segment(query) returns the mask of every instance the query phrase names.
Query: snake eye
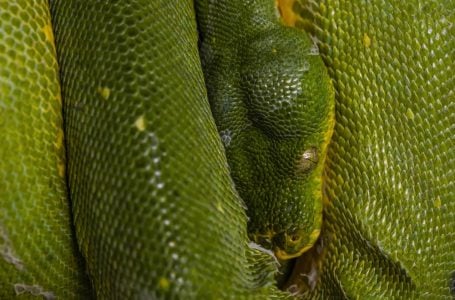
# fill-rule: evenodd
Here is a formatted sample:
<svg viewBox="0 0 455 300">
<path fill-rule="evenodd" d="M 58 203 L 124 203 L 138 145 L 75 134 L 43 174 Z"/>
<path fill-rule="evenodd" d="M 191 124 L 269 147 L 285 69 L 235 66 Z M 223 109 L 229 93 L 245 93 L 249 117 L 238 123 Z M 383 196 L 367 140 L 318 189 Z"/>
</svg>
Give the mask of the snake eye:
<svg viewBox="0 0 455 300">
<path fill-rule="evenodd" d="M 319 159 L 318 154 L 317 148 L 313 147 L 310 147 L 310 148 L 304 151 L 300 158 L 298 162 L 298 167 L 297 167 L 299 172 L 306 173 L 313 169 L 317 164 Z"/>
</svg>

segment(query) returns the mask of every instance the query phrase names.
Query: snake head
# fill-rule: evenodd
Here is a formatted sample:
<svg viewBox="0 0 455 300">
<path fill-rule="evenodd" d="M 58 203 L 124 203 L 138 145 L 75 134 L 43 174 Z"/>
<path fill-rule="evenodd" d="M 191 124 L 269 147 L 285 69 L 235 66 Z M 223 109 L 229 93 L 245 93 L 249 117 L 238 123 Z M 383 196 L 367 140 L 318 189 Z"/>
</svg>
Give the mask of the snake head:
<svg viewBox="0 0 455 300">
<path fill-rule="evenodd" d="M 322 221 L 322 172 L 326 150 L 333 126 L 334 93 L 328 73 L 320 56 L 316 54 L 312 40 L 297 29 L 267 24 L 261 29 L 244 28 L 245 37 L 236 44 L 235 51 L 223 50 L 217 63 L 210 62 L 215 69 L 223 65 L 224 75 L 212 76 L 214 72 L 208 72 L 207 79 L 211 84 L 208 90 L 212 110 L 226 153 L 231 175 L 237 191 L 247 206 L 248 228 L 251 238 L 266 248 L 273 249 L 278 257 L 286 259 L 300 255 L 316 241 Z"/>
<path fill-rule="evenodd" d="M 279 259 L 289 259 L 300 255 L 311 247 L 318 238 L 322 221 L 322 174 L 326 151 L 333 127 L 333 117 L 334 99 L 333 89 L 322 59 L 311 50 L 313 46 L 311 40 L 294 29 L 281 27 L 256 35 L 242 51 L 243 55 L 241 89 L 248 119 L 247 125 L 240 131 L 227 150 L 227 156 L 230 163 L 232 175 L 238 190 L 248 207 L 249 229 L 252 237 L 265 247 L 273 250 Z"/>
</svg>

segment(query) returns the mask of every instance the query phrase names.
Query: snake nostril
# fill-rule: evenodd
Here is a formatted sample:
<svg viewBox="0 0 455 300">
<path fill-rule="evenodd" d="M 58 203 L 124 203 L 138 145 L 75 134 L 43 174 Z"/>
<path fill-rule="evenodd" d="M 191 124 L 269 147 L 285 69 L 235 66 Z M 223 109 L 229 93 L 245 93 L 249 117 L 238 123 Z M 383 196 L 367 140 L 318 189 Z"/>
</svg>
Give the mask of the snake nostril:
<svg viewBox="0 0 455 300">
<path fill-rule="evenodd" d="M 296 242 L 300 239 L 300 236 L 296 234 L 294 234 L 290 236 L 290 241 L 295 243 Z"/>
</svg>

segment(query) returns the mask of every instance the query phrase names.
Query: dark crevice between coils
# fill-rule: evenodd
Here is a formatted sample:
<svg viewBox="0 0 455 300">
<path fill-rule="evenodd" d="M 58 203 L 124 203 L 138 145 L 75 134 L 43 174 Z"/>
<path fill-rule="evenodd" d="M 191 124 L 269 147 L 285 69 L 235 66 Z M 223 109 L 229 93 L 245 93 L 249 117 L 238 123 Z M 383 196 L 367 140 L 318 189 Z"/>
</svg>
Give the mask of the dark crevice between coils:
<svg viewBox="0 0 455 300">
<path fill-rule="evenodd" d="M 65 93 L 63 82 L 63 74 L 61 66 L 60 52 L 55 24 L 56 24 L 56 13 L 53 8 L 52 3 L 54 1 L 49 1 L 49 13 L 51 18 L 52 32 L 54 37 L 54 46 L 57 64 L 57 68 L 58 80 L 60 88 L 62 123 L 63 134 L 64 156 L 65 170 L 64 175 L 66 199 L 68 204 L 69 218 L 69 226 L 71 234 L 72 249 L 77 262 L 77 264 L 82 273 L 81 275 L 79 284 L 86 289 L 84 295 L 90 299 L 96 299 L 95 292 L 92 282 L 88 274 L 85 257 L 84 258 L 76 236 L 76 229 L 74 219 L 73 201 L 72 200 L 70 191 L 69 174 L 70 170 L 69 163 L 69 147 L 67 137 L 68 132 L 67 127 L 68 122 L 66 117 L 68 108 L 67 109 L 64 95 Z"/>
</svg>

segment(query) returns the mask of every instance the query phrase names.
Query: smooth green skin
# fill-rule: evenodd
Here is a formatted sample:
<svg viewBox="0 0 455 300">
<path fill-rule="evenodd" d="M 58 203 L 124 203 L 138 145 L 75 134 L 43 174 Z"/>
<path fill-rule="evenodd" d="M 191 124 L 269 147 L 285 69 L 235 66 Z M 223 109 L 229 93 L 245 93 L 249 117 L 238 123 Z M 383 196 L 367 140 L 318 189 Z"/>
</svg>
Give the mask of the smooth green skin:
<svg viewBox="0 0 455 300">
<path fill-rule="evenodd" d="M 87 262 L 88 271 L 99 299 L 195 298 L 199 299 L 252 298 L 265 299 L 286 297 L 272 286 L 275 267 L 270 257 L 249 247 L 246 214 L 230 177 L 222 145 L 209 109 L 197 48 L 196 22 L 191 1 L 119 1 L 107 4 L 102 1 L 59 1 L 50 1 L 62 78 L 69 163 L 69 179 L 77 238 Z M 325 173 L 325 206 L 322 242 L 300 260 L 322 253 L 314 269 L 303 277 L 295 275 L 292 290 L 308 288 L 303 298 L 323 299 L 434 298 L 449 299 L 455 261 L 454 173 L 455 163 L 451 130 L 454 117 L 453 94 L 453 25 L 453 4 L 448 1 L 331 1 L 292 6 L 303 18 L 296 24 L 314 34 L 336 89 L 336 126 Z M 60 275 L 67 271 L 49 271 L 50 264 L 30 240 L 24 240 L 24 257 L 30 257 L 28 273 L 47 277 L 35 283 L 46 287 L 46 279 L 55 289 L 45 289 L 60 295 L 59 289 L 82 299 L 88 298 L 79 287 L 89 286 L 76 275 L 67 285 Z M 44 226 L 46 235 L 21 233 L 20 238 L 36 239 L 38 245 L 60 246 L 51 237 L 58 233 L 68 237 L 68 219 L 60 209 L 38 211 L 34 206 L 23 223 L 11 223 L 8 233 L 38 227 L 58 215 L 57 228 Z M 11 21 L 11 26 L 26 34 L 34 31 L 21 24 L 37 23 L 16 13 L 24 23 Z M 0 284 L 4 286 L 16 271 L 0 269 Z M 38 135 L 34 132 L 28 135 L 32 144 L 53 139 Z M 68 256 L 62 255 L 52 266 L 62 266 L 73 258 L 71 249 Z M 6 208 L 17 212 L 24 197 L 19 197 Z M 47 180 L 41 169 L 31 180 Z M 0 145 L 1 152 L 15 134 L 5 134 L 7 142 Z M 60 159 L 55 157 L 43 166 L 54 166 Z M 20 47 L 8 48 L 7 54 L 19 53 Z M 32 190 L 15 187 L 16 195 Z M 24 138 L 16 144 L 27 149 Z M 1 173 L 9 172 L 2 160 Z M 33 161 L 26 164 L 29 171 L 37 162 Z M 23 179 L 11 182 L 18 184 L 28 183 Z M 2 298 L 11 298 L 10 288 Z M 33 154 L 34 159 L 50 156 Z M 25 63 L 32 71 L 34 63 Z M 42 71 L 46 78 L 56 78 Z"/>
<path fill-rule="evenodd" d="M 0 1 L 0 207 L 0 299 L 71 299 L 86 298 L 91 295 L 90 288 L 71 228 L 70 212 L 65 181 L 65 156 L 63 138 L 60 89 L 58 81 L 58 70 L 52 33 L 51 21 L 47 1 L 16 0 L 18 1 Z"/>
<path fill-rule="evenodd" d="M 269 249 L 273 249 L 279 259 L 287 259 L 298 256 L 313 245 L 319 235 L 322 218 L 322 174 L 327 145 L 332 127 L 334 100 L 333 89 L 325 67 L 308 36 L 302 31 L 284 26 L 280 22 L 274 2 L 267 0 L 237 1 L 228 0 L 215 2 L 197 1 L 197 13 L 200 37 L 200 52 L 212 112 L 226 152 L 231 174 L 238 192 L 248 208 L 248 228 L 251 238 Z"/>
</svg>

